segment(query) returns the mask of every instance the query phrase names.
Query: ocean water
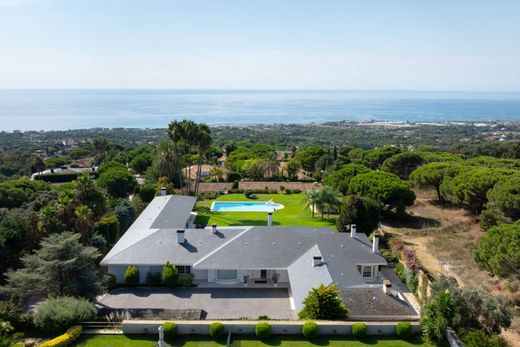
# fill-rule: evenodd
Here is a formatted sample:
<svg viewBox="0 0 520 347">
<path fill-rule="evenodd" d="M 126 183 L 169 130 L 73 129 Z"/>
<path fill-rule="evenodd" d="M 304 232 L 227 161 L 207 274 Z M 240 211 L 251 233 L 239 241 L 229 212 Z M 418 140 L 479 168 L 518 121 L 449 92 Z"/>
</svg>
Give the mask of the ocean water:
<svg viewBox="0 0 520 347">
<path fill-rule="evenodd" d="M 320 91 L 276 91 L 160 90 L 0 90 L 0 131 L 25 130 L 59 130 L 100 127 L 164 128 L 171 120 L 187 118 L 211 124 L 257 124 L 322 122 L 346 120 L 430 121 L 486 121 L 491 120 L 520 121 L 520 92 L 408 92 Z"/>
</svg>

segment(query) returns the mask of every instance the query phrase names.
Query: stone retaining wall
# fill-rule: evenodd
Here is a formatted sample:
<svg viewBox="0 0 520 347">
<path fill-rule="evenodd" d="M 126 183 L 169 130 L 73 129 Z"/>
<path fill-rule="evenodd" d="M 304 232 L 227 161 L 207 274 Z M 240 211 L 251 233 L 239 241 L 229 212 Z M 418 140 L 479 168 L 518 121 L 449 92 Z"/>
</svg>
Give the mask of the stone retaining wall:
<svg viewBox="0 0 520 347">
<path fill-rule="evenodd" d="M 122 324 L 122 329 L 124 334 L 158 334 L 158 327 L 164 323 L 164 321 L 126 320 Z M 183 335 L 193 334 L 198 335 L 208 335 L 209 327 L 213 321 L 175 321 L 178 334 Z M 322 321 L 318 321 L 320 335 L 351 335 L 353 322 Z M 271 325 L 273 334 L 283 335 L 287 334 L 292 335 L 299 335 L 304 321 L 268 321 Z M 229 330 L 233 334 L 254 334 L 255 326 L 259 321 L 221 321 L 224 325 L 228 333 Z M 367 322 L 368 335 L 394 335 L 396 322 Z M 419 323 L 411 323 L 413 333 L 418 334 L 422 332 Z"/>
</svg>

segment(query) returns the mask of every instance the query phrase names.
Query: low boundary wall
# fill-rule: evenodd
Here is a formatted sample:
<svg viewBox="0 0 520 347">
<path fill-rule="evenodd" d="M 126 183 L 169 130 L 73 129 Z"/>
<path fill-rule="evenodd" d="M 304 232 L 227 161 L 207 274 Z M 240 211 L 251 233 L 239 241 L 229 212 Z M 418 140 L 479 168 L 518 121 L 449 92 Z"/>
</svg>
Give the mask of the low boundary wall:
<svg viewBox="0 0 520 347">
<path fill-rule="evenodd" d="M 124 334 L 157 334 L 159 326 L 166 321 L 152 320 L 125 320 L 122 324 L 122 330 Z M 320 321 L 316 321 L 319 327 L 320 335 L 352 335 L 352 325 L 356 322 Z M 209 327 L 211 323 L 216 321 L 175 321 L 177 328 L 177 333 L 181 335 L 195 334 L 196 335 L 208 335 Z M 272 333 L 278 335 L 292 335 L 301 334 L 301 330 L 305 321 L 268 321 L 272 328 Z M 226 331 L 235 334 L 254 334 L 255 326 L 260 321 L 238 321 L 218 321 L 224 324 Z M 395 335 L 395 330 L 396 322 L 365 322 L 368 329 L 368 335 Z M 419 323 L 412 323 L 412 333 L 417 334 L 421 333 L 421 329 Z"/>
</svg>

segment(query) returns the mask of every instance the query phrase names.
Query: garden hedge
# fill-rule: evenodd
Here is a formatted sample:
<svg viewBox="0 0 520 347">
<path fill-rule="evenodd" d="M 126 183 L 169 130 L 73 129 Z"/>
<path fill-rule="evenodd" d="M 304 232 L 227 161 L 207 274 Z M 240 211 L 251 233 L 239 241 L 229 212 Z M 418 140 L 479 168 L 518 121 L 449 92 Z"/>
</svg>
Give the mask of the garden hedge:
<svg viewBox="0 0 520 347">
<path fill-rule="evenodd" d="M 367 327 L 365 323 L 354 323 L 352 326 L 352 333 L 354 337 L 360 338 L 365 337 L 367 334 Z"/>
<path fill-rule="evenodd" d="M 175 323 L 173 322 L 166 322 L 164 323 L 163 324 L 163 330 L 165 338 L 170 343 L 177 334 L 177 327 Z"/>
<path fill-rule="evenodd" d="M 67 346 L 79 337 L 82 331 L 82 327 L 80 326 L 74 326 L 69 329 L 63 334 L 51 340 L 47 341 L 40 345 L 38 346 L 41 347 L 65 347 Z"/>
<path fill-rule="evenodd" d="M 412 327 L 410 322 L 398 322 L 395 328 L 396 335 L 402 338 L 404 338 L 408 337 L 412 335 Z"/>
<path fill-rule="evenodd" d="M 125 284 L 128 286 L 134 286 L 140 283 L 140 275 L 139 270 L 137 267 L 133 266 L 128 266 L 126 270 L 125 271 L 124 276 Z"/>
<path fill-rule="evenodd" d="M 219 337 L 225 334 L 225 328 L 223 323 L 219 322 L 214 322 L 213 324 L 212 322 L 209 328 L 209 335 L 215 338 L 218 337 Z"/>
<path fill-rule="evenodd" d="M 271 335 L 272 331 L 272 329 L 269 323 L 267 322 L 259 322 L 255 327 L 255 335 L 261 339 L 267 338 Z"/>
<path fill-rule="evenodd" d="M 306 321 L 302 327 L 302 333 L 304 337 L 310 338 L 314 338 L 318 336 L 319 334 L 319 326 L 313 321 Z"/>
</svg>

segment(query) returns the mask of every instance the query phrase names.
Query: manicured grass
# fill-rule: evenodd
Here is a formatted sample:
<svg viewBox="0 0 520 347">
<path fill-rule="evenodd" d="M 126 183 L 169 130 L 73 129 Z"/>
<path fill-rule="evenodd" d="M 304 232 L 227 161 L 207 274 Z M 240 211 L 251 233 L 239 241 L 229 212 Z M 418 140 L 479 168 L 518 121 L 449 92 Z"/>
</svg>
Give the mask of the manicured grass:
<svg viewBox="0 0 520 347">
<path fill-rule="evenodd" d="M 264 341 L 260 341 L 256 338 L 252 336 L 234 336 L 231 346 L 236 347 L 249 347 L 272 346 L 291 347 L 304 346 L 325 346 L 338 347 L 342 346 L 357 347 L 365 346 L 392 347 L 409 347 L 413 346 L 434 347 L 434 345 L 424 342 L 421 337 L 415 337 L 405 341 L 391 337 L 370 337 L 360 340 L 352 338 L 338 337 L 320 337 L 310 340 L 306 340 L 300 336 L 273 336 Z M 95 336 L 82 336 L 73 347 L 155 347 L 157 342 L 157 337 L 152 335 L 134 335 L 130 336 L 118 335 L 99 335 Z M 227 342 L 225 338 L 216 342 L 211 340 L 206 336 L 180 336 L 176 338 L 173 344 L 174 346 L 193 347 L 210 347 L 225 346 Z"/>
<path fill-rule="evenodd" d="M 259 194 L 253 199 L 246 198 L 244 194 L 227 194 L 215 199 L 221 201 L 267 201 L 272 200 L 285 206 L 284 208 L 273 213 L 273 225 L 282 226 L 303 226 L 326 227 L 335 228 L 335 218 L 327 218 L 321 219 L 321 215 L 317 213 L 313 220 L 310 208 L 306 207 L 305 198 L 303 194 Z M 197 207 L 198 215 L 195 221 L 198 224 L 204 224 L 209 225 L 213 224 L 231 226 L 267 225 L 267 213 L 263 212 L 210 212 L 211 203 L 215 200 L 206 200 L 197 203 Z"/>
</svg>

